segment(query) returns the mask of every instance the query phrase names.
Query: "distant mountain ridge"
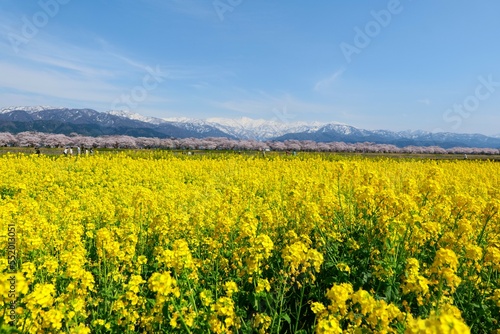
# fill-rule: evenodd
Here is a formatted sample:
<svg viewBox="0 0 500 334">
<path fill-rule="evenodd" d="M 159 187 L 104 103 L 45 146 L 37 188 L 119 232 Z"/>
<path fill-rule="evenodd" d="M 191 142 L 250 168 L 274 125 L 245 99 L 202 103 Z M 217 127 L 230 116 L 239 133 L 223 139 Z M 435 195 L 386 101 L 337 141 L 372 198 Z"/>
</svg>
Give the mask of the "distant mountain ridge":
<svg viewBox="0 0 500 334">
<path fill-rule="evenodd" d="M 396 132 L 384 130 L 364 130 L 346 125 L 342 125 L 328 124 L 313 132 L 307 132 L 288 134 L 275 138 L 280 141 L 291 140 L 312 140 L 318 142 L 331 142 L 340 141 L 348 143 L 365 142 L 370 142 L 378 144 L 390 144 L 398 147 L 413 146 L 438 146 L 443 148 L 462 147 L 495 148 L 500 148 L 500 138 L 489 137 L 479 134 L 458 134 L 445 132 L 437 133 L 422 131 L 404 131 Z"/>
<path fill-rule="evenodd" d="M 281 122 L 273 120 L 253 119 L 243 117 L 237 119 L 215 118 L 209 118 L 204 120 L 185 118 L 167 118 L 166 121 L 172 122 L 179 126 L 190 126 L 194 125 L 201 126 L 209 126 L 214 127 L 232 136 L 240 139 L 259 140 L 269 140 L 290 133 L 296 133 L 313 131 L 318 129 L 326 123 L 312 122 Z"/>
<path fill-rule="evenodd" d="M 59 133 L 67 135 L 74 133 L 90 136 L 115 135 L 127 135 L 137 137 L 180 138 L 202 138 L 207 136 L 216 137 L 224 137 L 228 135 L 214 128 L 206 128 L 203 133 L 177 127 L 170 122 L 161 121 L 148 117 L 138 117 L 141 115 L 115 111 L 107 112 L 99 112 L 92 109 L 78 109 L 43 107 L 12 107 L 0 110 L 0 132 L 6 132 L 17 133 L 25 131 L 34 131 L 52 133 Z"/>
<path fill-rule="evenodd" d="M 232 139 L 268 141 L 269 140 L 281 141 L 290 140 L 309 140 L 317 142 L 344 142 L 348 143 L 365 142 L 394 145 L 399 147 L 412 146 L 439 146 L 443 148 L 460 147 L 500 148 L 500 136 L 490 137 L 478 134 L 434 133 L 423 131 L 409 131 L 367 130 L 359 129 L 349 125 L 337 123 L 301 122 L 285 122 L 249 119 L 244 117 L 237 119 L 211 118 L 206 119 L 174 118 L 161 119 L 123 111 L 98 112 L 92 109 L 75 109 L 44 106 L 31 106 L 29 107 L 8 107 L 0 110 L 0 132 L 17 133 L 27 131 L 35 131 L 49 133 L 58 133 L 67 135 L 74 133 L 90 136 L 115 135 L 127 135 L 137 137 L 178 138 L 192 138 L 225 137 Z"/>
</svg>

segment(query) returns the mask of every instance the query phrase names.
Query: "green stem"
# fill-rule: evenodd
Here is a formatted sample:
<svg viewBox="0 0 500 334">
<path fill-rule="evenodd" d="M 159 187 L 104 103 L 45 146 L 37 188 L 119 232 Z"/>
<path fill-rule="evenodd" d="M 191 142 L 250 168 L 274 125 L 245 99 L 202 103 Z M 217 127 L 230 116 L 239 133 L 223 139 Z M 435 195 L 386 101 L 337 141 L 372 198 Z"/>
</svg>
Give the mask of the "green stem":
<svg viewBox="0 0 500 334">
<path fill-rule="evenodd" d="M 272 330 L 277 316 L 278 324 L 278 328 L 276 332 L 277 333 L 279 333 L 279 331 L 281 324 L 281 315 L 283 302 L 284 296 L 283 290 L 284 291 L 285 280 L 283 280 L 282 288 L 280 288 L 277 302 L 278 304 L 278 312 L 273 315 L 273 319 L 271 325 Z"/>
<path fill-rule="evenodd" d="M 187 333 L 191 333 L 190 329 L 189 328 L 186 324 L 182 315 L 182 313 L 178 308 L 176 303 L 175 302 L 173 303 L 174 307 L 178 313 L 183 326 Z"/>
<path fill-rule="evenodd" d="M 480 245 L 484 236 L 485 231 L 489 221 L 490 221 L 491 216 L 488 216 L 486 220 L 478 237 L 477 244 Z"/>
<path fill-rule="evenodd" d="M 298 330 L 300 316 L 302 307 L 304 294 L 305 288 L 304 284 L 301 289 L 300 303 L 299 304 L 298 311 L 296 317 L 295 331 L 293 332 L 297 332 Z"/>
<path fill-rule="evenodd" d="M 439 305 L 441 300 L 443 287 L 443 278 L 441 275 L 439 282 L 438 289 L 438 293 L 436 303 L 435 309 L 436 313 L 437 313 L 439 309 Z"/>
</svg>

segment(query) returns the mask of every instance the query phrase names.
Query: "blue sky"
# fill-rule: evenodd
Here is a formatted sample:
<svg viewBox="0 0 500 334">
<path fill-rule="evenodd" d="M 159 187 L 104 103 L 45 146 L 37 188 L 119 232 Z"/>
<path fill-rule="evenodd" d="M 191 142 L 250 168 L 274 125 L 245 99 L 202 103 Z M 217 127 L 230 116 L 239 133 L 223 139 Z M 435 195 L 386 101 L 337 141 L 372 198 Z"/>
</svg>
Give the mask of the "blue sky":
<svg viewBox="0 0 500 334">
<path fill-rule="evenodd" d="M 33 1 L 1 0 L 0 5 L 0 107 L 23 105 L 44 105 L 91 108 L 101 111 L 120 109 L 156 117 L 230 118 L 249 117 L 289 122 L 300 121 L 340 122 L 367 129 L 444 131 L 493 135 L 500 133 L 500 19 L 500 2 L 493 0 L 477 2 L 461 0 L 316 1 L 210 0 L 47 0 Z"/>
</svg>

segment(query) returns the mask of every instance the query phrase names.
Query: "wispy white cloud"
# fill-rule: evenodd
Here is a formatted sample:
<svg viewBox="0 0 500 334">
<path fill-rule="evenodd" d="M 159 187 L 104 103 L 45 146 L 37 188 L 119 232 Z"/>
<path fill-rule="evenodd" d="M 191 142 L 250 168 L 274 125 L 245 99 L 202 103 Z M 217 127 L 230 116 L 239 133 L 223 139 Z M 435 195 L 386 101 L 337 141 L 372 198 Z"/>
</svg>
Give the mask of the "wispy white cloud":
<svg viewBox="0 0 500 334">
<path fill-rule="evenodd" d="M 10 57 L 0 60 L 0 101 L 7 105 L 29 104 L 33 101 L 38 101 L 42 95 L 46 98 L 40 104 L 55 103 L 50 101 L 64 101 L 68 107 L 80 106 L 108 108 L 119 97 L 124 93 L 130 93 L 133 88 L 142 84 L 142 78 L 148 73 L 138 68 L 120 61 L 101 50 L 77 48 L 59 43 L 55 44 L 47 41 L 38 40 L 30 45 L 30 53 L 24 52 L 17 57 Z M 152 103 L 161 97 L 161 90 L 149 92 L 147 100 L 143 104 Z"/>
<path fill-rule="evenodd" d="M 4 55 L 0 61 L 0 100 L 3 105 L 60 104 L 65 103 L 67 107 L 86 107 L 107 109 L 114 105 L 115 101 L 123 96 L 132 94 L 134 90 L 143 86 L 144 77 L 153 72 L 163 79 L 154 89 L 148 90 L 146 98 L 133 105 L 137 106 L 136 111 L 142 110 L 157 113 L 163 108 L 168 109 L 168 103 L 172 101 L 172 96 L 179 97 L 172 93 L 172 85 L 164 84 L 165 81 L 186 81 L 187 85 L 212 78 L 230 75 L 225 71 L 217 68 L 172 64 L 149 64 L 139 59 L 135 59 L 125 52 L 115 47 L 104 39 L 96 38 L 86 44 L 77 46 L 47 34 L 40 34 L 18 53 L 14 51 L 6 38 L 0 38 L 0 54 Z M 0 28 L 0 35 L 6 36 L 9 32 L 9 23 L 1 23 Z"/>
<path fill-rule="evenodd" d="M 117 74 L 111 69 L 97 64 L 93 66 L 93 65 L 74 59 L 71 54 L 65 55 L 54 55 L 50 56 L 41 54 L 31 54 L 28 59 L 33 62 L 47 67 L 54 68 L 84 77 L 105 78 L 112 78 Z"/>
<path fill-rule="evenodd" d="M 11 90 L 11 89 L 28 94 L 43 95 L 68 99 L 95 101 L 109 99 L 113 92 L 116 92 L 116 87 L 99 79 L 91 80 L 81 80 L 81 78 L 76 79 L 66 73 L 58 72 L 48 69 L 39 69 L 16 65 L 5 61 L 0 61 L 0 72 L 3 74 L 0 77 L 0 87 Z"/>
<path fill-rule="evenodd" d="M 345 71 L 346 69 L 342 67 L 329 76 L 323 79 L 322 79 L 315 84 L 314 89 L 316 91 L 324 91 L 330 88 L 330 86 L 340 78 Z"/>
<path fill-rule="evenodd" d="M 430 105 L 431 104 L 431 100 L 427 98 L 423 99 L 417 100 L 417 102 L 427 105 Z"/>
</svg>

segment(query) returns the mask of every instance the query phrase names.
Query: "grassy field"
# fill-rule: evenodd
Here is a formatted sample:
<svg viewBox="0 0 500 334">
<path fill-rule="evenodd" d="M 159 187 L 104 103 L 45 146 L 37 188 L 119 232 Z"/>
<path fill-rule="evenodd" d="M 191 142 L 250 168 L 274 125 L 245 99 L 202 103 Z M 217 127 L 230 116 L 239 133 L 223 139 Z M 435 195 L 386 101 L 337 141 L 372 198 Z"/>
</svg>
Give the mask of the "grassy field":
<svg viewBox="0 0 500 334">
<path fill-rule="evenodd" d="M 396 153 L 352 153 L 338 152 L 299 152 L 298 154 L 302 155 L 318 154 L 327 156 L 332 155 L 336 155 L 348 157 L 355 157 L 378 158 L 383 157 L 399 159 L 416 159 L 449 160 L 464 160 L 464 154 L 418 154 Z M 166 151 L 175 154 L 186 154 L 190 151 L 192 155 L 221 154 L 261 155 L 263 152 L 255 151 L 209 150 L 167 150 L 157 149 L 160 151 Z M 0 155 L 8 153 L 16 154 L 21 153 L 21 154 L 36 155 L 35 148 L 23 147 L 0 147 Z M 483 160 L 500 161 L 500 155 L 468 154 L 467 158 L 474 160 Z M 64 148 L 41 148 L 40 153 L 44 155 L 55 156 L 64 156 L 63 152 Z M 127 149 L 96 149 L 96 151 L 103 153 L 117 153 L 131 151 Z M 266 152 L 266 156 L 287 156 L 286 152 L 270 151 L 272 152 Z M 145 149 L 140 151 L 153 151 L 156 149 Z"/>
</svg>

